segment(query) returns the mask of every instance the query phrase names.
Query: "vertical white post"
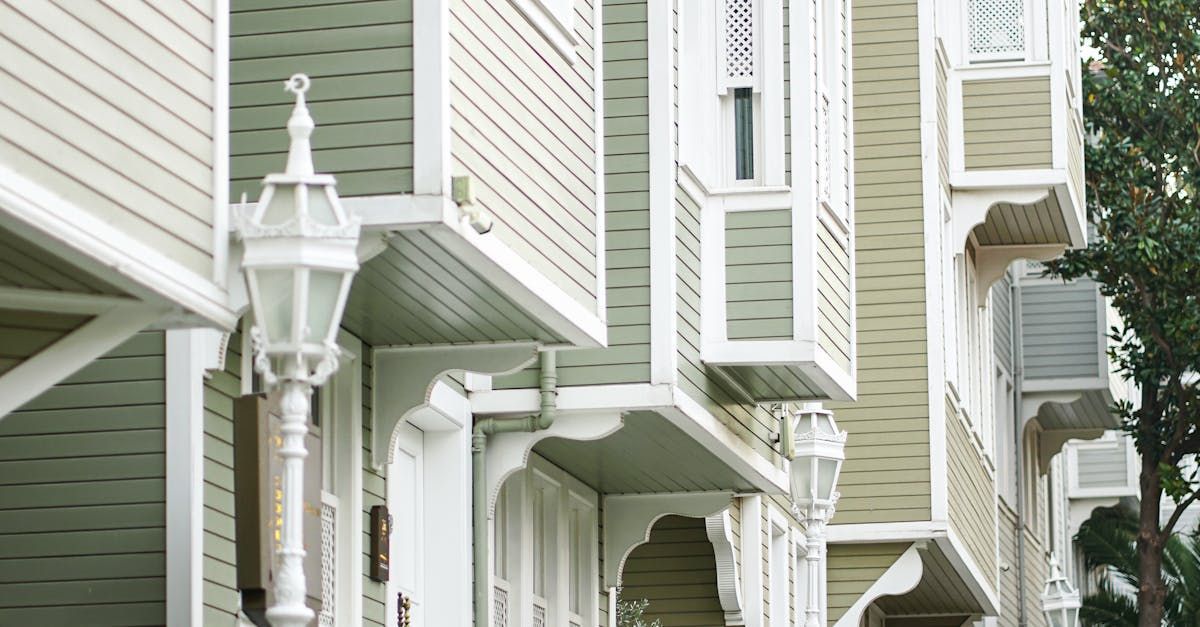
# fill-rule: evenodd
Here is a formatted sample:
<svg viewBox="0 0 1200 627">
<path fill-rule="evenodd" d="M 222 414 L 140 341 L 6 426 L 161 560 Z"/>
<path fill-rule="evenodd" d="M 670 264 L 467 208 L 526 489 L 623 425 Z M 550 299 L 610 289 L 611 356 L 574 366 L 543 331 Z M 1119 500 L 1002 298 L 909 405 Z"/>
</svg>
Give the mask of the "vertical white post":
<svg viewBox="0 0 1200 627">
<path fill-rule="evenodd" d="M 172 625 L 202 625 L 203 495 L 203 428 L 204 330 L 170 330 L 165 333 L 166 419 L 166 479 L 170 488 L 166 494 L 167 523 L 166 528 L 167 622 Z"/>
<path fill-rule="evenodd" d="M 810 508 L 806 513 L 806 526 L 805 533 L 806 539 L 807 589 L 805 627 L 821 627 L 825 604 L 822 592 L 822 583 L 824 572 L 825 537 L 823 532 L 824 522 L 824 515 Z"/>
<path fill-rule="evenodd" d="M 280 401 L 282 445 L 277 452 L 283 461 L 282 494 L 282 541 L 278 550 L 274 581 L 275 603 L 267 612 L 267 617 L 274 627 L 302 627 L 310 622 L 315 613 L 305 604 L 306 588 L 303 561 L 306 553 L 303 547 L 303 486 L 304 460 L 307 455 L 305 442 L 310 404 L 311 386 L 303 378 L 300 365 L 294 363 L 290 372 L 285 373 L 280 384 L 281 392 Z"/>
</svg>

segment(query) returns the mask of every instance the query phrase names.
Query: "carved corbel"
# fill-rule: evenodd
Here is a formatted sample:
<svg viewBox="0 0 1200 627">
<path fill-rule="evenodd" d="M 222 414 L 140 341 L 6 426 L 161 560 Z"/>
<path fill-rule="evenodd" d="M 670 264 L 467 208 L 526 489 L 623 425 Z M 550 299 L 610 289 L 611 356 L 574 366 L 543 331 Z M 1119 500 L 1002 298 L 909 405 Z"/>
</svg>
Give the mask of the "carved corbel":
<svg viewBox="0 0 1200 627">
<path fill-rule="evenodd" d="M 922 553 L 928 549 L 922 541 L 909 546 L 893 564 L 857 599 L 836 623 L 833 627 L 859 627 L 863 615 L 869 606 L 877 599 L 886 595 L 903 595 L 914 589 L 921 580 L 923 573 Z"/>
<path fill-rule="evenodd" d="M 731 515 L 727 508 L 705 518 L 706 534 L 713 547 L 716 565 L 718 597 L 724 614 L 724 619 L 727 626 L 744 625 L 741 586 L 739 567 L 734 551 Z"/>
<path fill-rule="evenodd" d="M 491 436 L 487 443 L 485 463 L 488 487 L 488 517 L 493 517 L 496 500 L 503 482 L 514 473 L 527 465 L 532 448 L 541 440 L 554 437 L 580 441 L 601 439 L 619 430 L 623 423 L 620 412 L 610 411 L 591 411 L 559 412 L 553 424 L 547 429 L 531 432 L 519 432 L 503 433 Z"/>
<path fill-rule="evenodd" d="M 1066 244 L 1041 244 L 1037 245 L 1016 245 L 982 246 L 976 250 L 977 292 L 977 301 L 981 306 L 985 303 L 989 290 L 995 282 L 1002 278 L 1012 262 L 1021 259 L 1040 261 L 1048 261 L 1062 255 L 1066 248 Z"/>
<path fill-rule="evenodd" d="M 374 349 L 372 396 L 373 400 L 371 445 L 372 463 L 378 469 L 390 462 L 394 452 L 399 425 L 418 411 L 426 409 L 437 410 L 430 400 L 438 378 L 450 372 L 464 370 L 491 375 L 501 375 L 517 371 L 531 364 L 536 357 L 537 346 L 533 343 L 389 348 Z M 451 422 L 459 422 L 461 418 L 453 416 L 445 416 Z M 469 430 L 471 424 L 461 425 Z"/>
</svg>

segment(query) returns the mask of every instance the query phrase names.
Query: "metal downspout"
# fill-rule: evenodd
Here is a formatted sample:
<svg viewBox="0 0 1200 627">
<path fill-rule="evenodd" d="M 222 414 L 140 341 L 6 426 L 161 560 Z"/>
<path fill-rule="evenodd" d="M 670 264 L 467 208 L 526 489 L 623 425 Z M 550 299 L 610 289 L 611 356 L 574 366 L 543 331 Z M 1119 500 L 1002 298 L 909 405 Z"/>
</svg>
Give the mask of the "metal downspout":
<svg viewBox="0 0 1200 627">
<path fill-rule="evenodd" d="M 475 423 L 472 434 L 472 489 L 474 626 L 485 627 L 488 622 L 488 586 L 490 579 L 488 568 L 489 547 L 487 478 L 486 473 L 486 448 L 488 436 L 495 434 L 518 432 L 534 432 L 547 429 L 553 424 L 556 414 L 557 377 L 556 368 L 556 352 L 543 350 L 539 355 L 540 379 L 540 410 L 538 414 L 514 419 L 485 418 Z"/>
<path fill-rule="evenodd" d="M 1025 524 L 1024 465 L 1023 411 L 1022 407 L 1023 359 L 1022 341 L 1023 335 L 1021 293 L 1018 276 L 1014 275 L 1011 285 L 1013 328 L 1010 340 L 1012 345 L 1014 369 L 1013 380 L 1014 407 L 1013 420 L 1013 436 L 1015 456 L 1016 505 L 1017 521 L 1017 571 L 1018 603 L 1018 627 L 1024 627 L 1028 624 L 1027 609 L 1027 592 L 1025 582 L 1026 560 Z"/>
</svg>

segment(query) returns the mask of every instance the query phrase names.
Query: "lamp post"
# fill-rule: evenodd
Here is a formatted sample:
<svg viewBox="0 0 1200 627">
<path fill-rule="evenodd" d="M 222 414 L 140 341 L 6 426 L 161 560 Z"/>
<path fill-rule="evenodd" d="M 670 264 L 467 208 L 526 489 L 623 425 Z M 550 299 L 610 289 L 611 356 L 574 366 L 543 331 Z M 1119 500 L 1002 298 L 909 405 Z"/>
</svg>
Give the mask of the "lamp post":
<svg viewBox="0 0 1200 627">
<path fill-rule="evenodd" d="M 1050 627 L 1078 627 L 1078 616 L 1081 605 L 1080 592 L 1071 586 L 1062 572 L 1056 557 L 1052 553 L 1050 565 L 1051 571 L 1042 595 L 1043 609 Z"/>
<path fill-rule="evenodd" d="M 820 403 L 805 403 L 795 412 L 794 443 L 795 456 L 791 462 L 791 494 L 795 515 L 805 521 L 806 531 L 807 594 L 805 627 L 821 627 L 821 587 L 822 561 L 825 551 L 824 526 L 832 516 L 839 495 L 835 490 L 844 456 L 846 432 L 838 430 L 831 411 L 823 409 Z"/>
<path fill-rule="evenodd" d="M 281 530 L 273 572 L 274 603 L 267 611 L 268 620 L 276 627 L 300 627 L 312 620 L 313 611 L 305 605 L 306 593 L 303 565 L 303 464 L 312 386 L 320 386 L 338 367 L 337 331 L 353 277 L 358 268 L 356 249 L 360 226 L 358 219 L 347 215 L 337 196 L 333 176 L 314 173 L 309 137 L 315 126 L 304 101 L 310 82 L 307 76 L 296 73 L 284 85 L 297 99 L 287 126 L 291 140 L 285 173 L 266 175 L 260 200 L 249 215 L 239 216 L 239 233 L 244 243 L 243 270 L 255 323 L 251 330 L 255 366 L 269 390 L 278 391 L 282 441 L 278 453 L 283 461 L 280 522 Z"/>
</svg>

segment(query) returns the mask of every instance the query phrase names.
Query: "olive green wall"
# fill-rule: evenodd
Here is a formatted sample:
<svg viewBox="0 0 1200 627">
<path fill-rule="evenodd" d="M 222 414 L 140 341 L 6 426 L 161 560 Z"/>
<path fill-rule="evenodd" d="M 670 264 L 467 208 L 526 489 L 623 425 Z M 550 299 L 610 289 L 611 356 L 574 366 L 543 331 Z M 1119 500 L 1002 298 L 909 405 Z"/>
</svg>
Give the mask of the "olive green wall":
<svg viewBox="0 0 1200 627">
<path fill-rule="evenodd" d="M 165 345 L 163 332 L 139 333 L 0 421 L 0 625 L 86 624 L 91 625 L 163 624 L 165 620 Z"/>
<path fill-rule="evenodd" d="M 204 383 L 204 452 L 203 475 L 204 481 L 203 596 L 205 624 L 231 624 L 239 609 L 239 594 L 236 577 L 236 551 L 233 440 L 233 403 L 241 394 L 241 335 L 234 333 L 229 340 L 224 370 L 211 373 Z"/>
<path fill-rule="evenodd" d="M 993 479 L 976 443 L 973 434 L 968 431 L 963 419 L 958 417 L 947 399 L 945 408 L 948 488 L 948 508 L 950 525 L 965 545 L 967 552 L 984 575 L 986 582 L 994 586 L 991 575 L 996 572 L 996 527 L 994 515 L 994 505 L 995 501 Z"/>
<path fill-rule="evenodd" d="M 890 543 L 886 544 L 831 544 L 828 548 L 827 566 L 828 624 L 834 625 L 845 613 L 899 558 L 909 547 L 909 543 Z"/>
<path fill-rule="evenodd" d="M 981 169 L 1027 169 L 1052 167 L 1050 81 L 1048 77 L 1039 78 L 983 80 L 964 82 L 962 87 L 964 147 L 965 165 L 968 170 Z"/>
<path fill-rule="evenodd" d="M 732 212 L 725 215 L 725 266 L 727 335 L 729 340 L 791 340 L 794 336 L 794 322 L 792 244 L 792 218 L 790 210 Z M 684 194 L 680 201 L 690 200 Z"/>
<path fill-rule="evenodd" d="M 839 489 L 842 495 L 834 523 L 853 523 L 930 520 L 929 411 L 927 380 L 927 351 L 917 19 L 916 0 L 856 0 L 853 5 L 856 239 L 858 359 L 858 403 L 831 403 L 841 427 L 850 433 Z"/>
<path fill-rule="evenodd" d="M 712 545 L 707 539 L 704 519 L 678 516 L 666 516 L 655 523 L 651 531 L 649 542 L 636 547 L 627 558 L 622 575 L 622 596 L 626 599 L 645 599 L 650 602 L 644 616 L 647 622 L 659 619 L 665 624 L 693 627 L 723 627 L 725 623 L 717 592 L 715 559 Z"/>
<path fill-rule="evenodd" d="M 284 130 L 295 97 L 281 89 L 282 81 L 298 71 L 308 73 L 314 82 L 306 98 L 317 127 L 312 138 L 314 163 L 317 171 L 335 173 L 342 197 L 412 192 L 412 89 L 412 9 L 410 0 L 239 0 L 232 4 L 230 22 L 230 153 L 231 199 L 236 202 L 244 191 L 252 201 L 260 195 L 260 180 L 266 173 L 283 171 L 289 139 Z"/>
</svg>

